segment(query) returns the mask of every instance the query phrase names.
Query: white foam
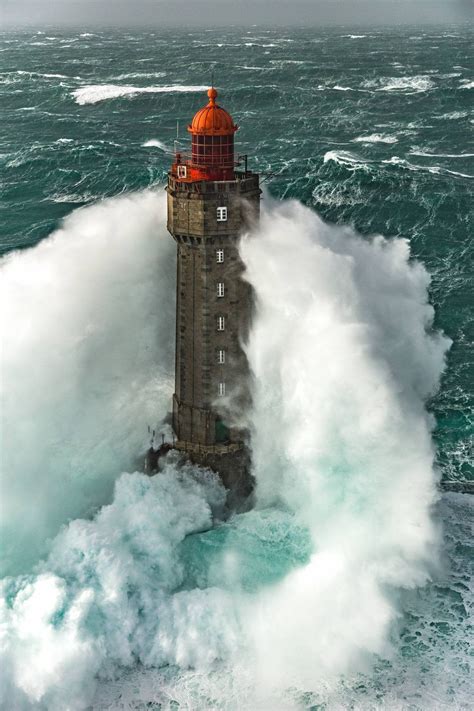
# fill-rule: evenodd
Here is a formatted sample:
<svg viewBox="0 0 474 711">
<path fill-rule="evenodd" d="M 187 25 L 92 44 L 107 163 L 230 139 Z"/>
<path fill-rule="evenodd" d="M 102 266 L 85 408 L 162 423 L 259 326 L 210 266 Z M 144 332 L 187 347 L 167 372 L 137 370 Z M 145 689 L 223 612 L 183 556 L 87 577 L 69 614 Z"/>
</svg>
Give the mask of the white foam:
<svg viewBox="0 0 474 711">
<path fill-rule="evenodd" d="M 151 78 L 160 78 L 164 77 L 168 73 L 160 71 L 162 72 L 136 72 L 121 74 L 114 78 L 118 80 L 130 79 L 134 79 L 138 78 L 141 79 L 146 78 L 144 79 Z"/>
<path fill-rule="evenodd" d="M 411 261 L 407 240 L 361 239 L 350 230 L 328 227 L 314 214 L 294 201 L 268 207 L 258 233 L 243 242 L 242 250 L 250 281 L 256 292 L 257 319 L 246 350 L 254 373 L 253 449 L 260 506 L 268 506 L 280 500 L 312 531 L 315 552 L 309 563 L 291 572 L 279 586 L 263 595 L 250 623 L 257 650 L 256 675 L 264 688 L 317 690 L 319 679 L 330 686 L 335 674 L 353 672 L 372 652 L 383 656 L 388 653 L 390 627 L 397 618 L 396 604 L 385 586 L 417 587 L 428 579 L 429 563 L 437 538 L 430 512 L 436 493 L 430 432 L 433 422 L 421 404 L 438 386 L 448 340 L 430 332 L 434 313 L 427 300 L 428 276 L 421 265 Z"/>
<path fill-rule="evenodd" d="M 358 137 L 352 140 L 354 142 L 371 143 L 378 143 L 393 144 L 398 142 L 398 138 L 396 136 L 376 133 Z"/>
<path fill-rule="evenodd" d="M 462 118 L 466 118 L 469 114 L 465 111 L 453 111 L 455 112 L 450 112 L 443 114 L 439 116 L 435 116 L 434 118 L 442 120 L 456 120 Z"/>
<path fill-rule="evenodd" d="M 361 169 L 367 170 L 370 166 L 368 165 L 374 161 L 361 159 L 360 157 L 348 151 L 331 150 L 325 153 L 323 160 L 324 163 L 330 162 L 334 162 L 347 168 L 352 170 Z"/>
<path fill-rule="evenodd" d="M 391 77 L 384 77 L 375 79 L 367 80 L 362 83 L 363 87 L 380 91 L 384 91 L 410 93 L 427 92 L 435 87 L 434 83 L 427 75 L 415 75 L 417 76 Z"/>
<path fill-rule="evenodd" d="M 474 81 L 466 79 L 462 79 L 460 83 L 460 88 L 463 89 L 470 89 L 474 88 Z"/>
<path fill-rule="evenodd" d="M 383 164 L 388 164 L 397 165 L 405 169 L 415 172 L 427 172 L 438 175 L 450 175 L 470 179 L 474 178 L 472 174 L 467 174 L 456 171 L 449 170 L 440 166 L 430 166 L 415 164 L 411 163 L 405 159 L 393 155 L 391 158 L 382 161 Z"/>
<path fill-rule="evenodd" d="M 142 147 L 155 147 L 161 149 L 162 151 L 169 152 L 170 148 L 163 142 L 157 139 L 151 139 L 142 144 Z"/>
<path fill-rule="evenodd" d="M 462 159 L 470 157 L 474 157 L 474 153 L 460 153 L 456 154 L 432 153 L 414 149 L 410 151 L 411 155 L 427 157 L 435 157 L 458 158 Z"/>
<path fill-rule="evenodd" d="M 95 104 L 104 101 L 128 96 L 133 97 L 142 94 L 177 93 L 187 92 L 192 93 L 206 91 L 209 87 L 202 85 L 182 85 L 160 86 L 142 87 L 122 85 L 106 84 L 99 84 L 97 85 L 88 85 L 75 89 L 72 94 L 79 105 Z"/>
<path fill-rule="evenodd" d="M 439 536 L 430 514 L 437 496 L 431 437 L 432 419 L 423 404 L 437 389 L 449 341 L 433 329 L 433 310 L 428 301 L 429 275 L 411 256 L 408 240 L 362 239 L 350 229 L 325 225 L 312 211 L 293 201 L 275 204 L 266 196 L 260 228 L 242 239 L 241 254 L 256 297 L 256 316 L 246 348 L 254 378 L 254 406 L 249 416 L 257 487 L 255 512 L 234 517 L 225 529 L 208 530 L 223 504 L 223 489 L 213 476 L 189 466 L 181 471 L 172 457 L 156 477 L 127 473 L 118 479 L 113 500 L 90 520 L 74 520 L 62 529 L 50 546 L 49 558 L 31 574 L 2 583 L 1 705 L 7 709 L 75 710 L 92 707 L 98 677 L 112 679 L 139 664 L 149 696 L 167 708 L 176 697 L 183 708 L 293 709 L 324 703 L 329 708 L 347 708 L 356 672 L 368 670 L 375 656 L 389 658 L 396 635 L 402 589 L 415 589 L 428 580 Z M 60 233 L 33 250 L 7 257 L 8 337 L 7 405 L 18 433 L 16 441 L 9 433 L 8 484 L 19 495 L 2 508 L 17 516 L 16 531 L 29 530 L 28 544 L 46 533 L 37 518 L 52 513 L 56 525 L 82 507 L 85 480 L 100 503 L 104 477 L 110 481 L 140 442 L 137 432 L 169 396 L 168 374 L 174 322 L 172 240 L 165 233 L 165 207 L 153 194 L 113 201 L 76 212 Z M 250 590 L 245 588 L 249 551 L 228 535 L 232 526 L 247 530 L 247 546 L 258 546 L 252 562 L 258 579 L 270 549 L 273 553 L 295 528 L 306 533 L 311 551 L 277 579 Z M 130 698 L 119 689 L 109 708 L 124 708 Z M 131 679 L 130 706 L 143 696 Z M 213 572 L 199 567 L 206 556 L 214 557 Z M 259 537 L 250 522 L 258 521 Z"/>
<path fill-rule="evenodd" d="M 44 551 L 47 538 L 55 534 L 62 523 L 102 503 L 110 494 L 114 478 L 124 469 L 131 467 L 145 447 L 147 426 L 166 414 L 173 385 L 168 378 L 173 360 L 174 245 L 164 226 L 165 203 L 162 196 L 151 192 L 107 201 L 72 213 L 58 231 L 32 249 L 8 255 L 1 262 L 1 318 L 4 340 L 1 356 L 1 412 L 4 441 L 1 460 L 2 512 L 2 569 L 19 570 Z"/>
</svg>

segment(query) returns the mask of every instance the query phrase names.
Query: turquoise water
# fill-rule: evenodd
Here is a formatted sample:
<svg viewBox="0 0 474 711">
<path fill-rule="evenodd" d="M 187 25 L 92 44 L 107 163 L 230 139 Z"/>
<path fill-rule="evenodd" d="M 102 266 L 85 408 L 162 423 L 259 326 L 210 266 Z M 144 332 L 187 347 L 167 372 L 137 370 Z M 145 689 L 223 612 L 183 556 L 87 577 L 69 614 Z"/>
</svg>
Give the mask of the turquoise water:
<svg viewBox="0 0 474 711">
<path fill-rule="evenodd" d="M 25 249 L 25 289 L 35 265 L 33 248 L 61 225 L 62 218 L 101 199 L 163 186 L 176 134 L 184 144 L 187 123 L 202 103 L 212 69 L 222 102 L 240 126 L 237 150 L 248 155 L 251 167 L 262 172 L 271 197 L 297 199 L 337 226 L 351 225 L 361 234 L 406 239 L 431 276 L 430 299 L 435 307 L 435 325 L 453 340 L 439 392 L 427 404 L 436 421 L 434 434 L 441 477 L 451 480 L 473 479 L 472 456 L 473 361 L 472 354 L 472 186 L 474 177 L 471 30 L 465 27 L 442 28 L 290 30 L 239 29 L 167 32 L 24 32 L 0 34 L 0 172 L 0 248 L 4 254 Z M 66 661 L 58 669 L 67 691 L 41 693 L 49 673 L 34 672 L 27 701 L 7 687 L 6 708 L 35 708 L 34 695 L 48 708 L 82 708 L 80 696 L 99 708 L 219 708 L 360 708 L 423 709 L 470 707 L 469 647 L 472 572 L 471 499 L 464 495 L 445 495 L 437 505 L 435 519 L 444 525 L 441 561 L 429 570 L 433 581 L 425 587 L 388 595 L 401 614 L 389 633 L 396 650 L 386 656 L 380 648 L 375 665 L 365 671 L 346 669 L 339 684 L 327 681 L 316 691 L 300 685 L 287 696 L 255 701 L 247 671 L 238 666 L 241 640 L 231 621 L 240 614 L 226 597 L 239 589 L 239 611 L 254 592 L 269 589 L 309 562 L 314 552 L 308 527 L 282 506 L 255 511 L 210 529 L 209 515 L 197 492 L 161 492 L 185 518 L 189 508 L 197 511 L 185 524 L 163 513 L 173 537 L 153 528 L 153 497 L 137 483 L 88 527 L 79 521 L 40 551 L 50 559 L 33 570 L 36 576 L 49 571 L 67 581 L 63 598 L 60 583 L 46 580 L 45 597 L 56 600 L 53 613 L 38 604 L 37 617 L 59 629 L 75 593 L 92 584 L 106 590 L 110 580 L 103 561 L 116 559 L 122 563 L 119 602 L 104 596 L 83 623 L 95 641 L 65 635 L 56 639 Z M 66 426 L 41 460 L 40 474 L 46 479 L 71 459 L 87 492 L 68 502 L 69 474 L 59 488 L 66 514 L 47 533 L 52 537 L 64 521 L 91 514 L 112 500 L 112 480 L 131 465 L 117 442 L 108 450 L 102 443 L 103 428 L 92 423 L 76 442 Z M 65 313 L 76 319 L 80 302 L 106 295 L 112 278 L 93 253 L 89 282 L 87 252 L 80 247 L 74 256 L 82 270 L 75 277 L 67 260 L 60 264 L 75 294 L 82 283 L 88 285 L 68 311 L 53 314 L 44 333 L 53 332 Z M 101 350 L 95 344 L 67 375 L 90 389 L 98 413 L 108 386 L 100 383 L 104 371 L 113 383 L 118 377 L 113 357 L 101 370 Z M 189 643 L 182 657 L 158 653 L 139 630 L 154 629 L 155 610 L 147 607 L 151 599 L 159 599 L 158 615 L 168 622 L 156 634 L 173 648 L 174 624 L 195 632 L 200 652 Z M 139 343 L 140 309 L 160 319 L 164 307 L 150 312 L 145 292 L 128 316 L 127 336 Z M 148 374 L 155 358 L 170 354 L 161 346 L 149 356 L 130 353 L 130 368 Z M 136 259 L 124 230 L 124 260 L 110 254 L 110 273 L 126 269 Z M 115 351 L 124 337 L 111 305 L 99 327 L 106 334 L 109 321 Z M 130 392 L 122 390 L 116 410 L 140 425 L 140 401 L 126 409 Z M 43 351 L 57 348 L 60 360 L 65 352 L 56 337 L 48 347 L 43 335 L 25 361 L 43 360 Z M 8 602 L 33 579 L 31 566 L 20 570 L 26 577 L 6 581 Z M 107 460 L 102 468 L 109 478 L 94 499 L 88 492 L 100 488 L 90 469 L 94 458 Z M 215 651 L 207 681 L 189 671 L 205 656 L 203 649 Z M 153 268 L 137 270 L 142 288 L 163 301 L 165 288 L 152 293 Z M 52 410 L 40 413 L 45 422 L 69 394 L 62 390 L 44 400 Z M 128 216 L 103 216 L 102 229 L 119 232 Z M 148 237 L 136 237 L 141 250 L 169 262 Z M 50 306 L 39 299 L 26 304 L 38 322 Z M 75 342 L 73 327 L 66 334 L 72 348 L 82 347 L 83 334 L 94 333 L 88 321 Z M 6 667 L 26 652 L 21 644 L 7 652 Z M 123 526 L 126 557 L 110 532 Z M 131 222 L 141 229 L 141 205 L 128 211 Z M 112 629 L 114 620 L 130 631 L 127 643 Z M 49 513 L 48 488 L 44 488 L 37 508 Z M 206 501 L 218 509 L 219 493 L 206 493 Z M 36 424 L 28 425 L 24 442 L 34 441 Z M 59 286 L 56 298 L 67 302 L 69 289 Z M 140 531 L 146 525 L 153 534 L 152 546 Z M 87 447 L 86 465 L 74 447 Z M 71 674 L 68 653 L 82 674 Z M 26 401 L 36 395 L 31 385 L 22 394 Z M 233 673 L 218 664 L 231 657 Z M 95 292 L 97 279 L 104 279 L 104 292 Z M 166 286 L 167 268 L 161 268 L 160 281 Z M 96 689 L 91 680 L 99 674 L 103 681 Z M 95 663 L 106 647 L 106 663 Z M 137 292 L 131 277 L 127 293 Z M 138 505 L 134 515 L 126 496 Z M 75 241 L 73 229 L 62 238 Z M 223 613 L 212 618 L 209 607 Z M 175 590 L 172 604 L 164 597 Z M 156 562 L 151 553 L 163 550 Z"/>
</svg>

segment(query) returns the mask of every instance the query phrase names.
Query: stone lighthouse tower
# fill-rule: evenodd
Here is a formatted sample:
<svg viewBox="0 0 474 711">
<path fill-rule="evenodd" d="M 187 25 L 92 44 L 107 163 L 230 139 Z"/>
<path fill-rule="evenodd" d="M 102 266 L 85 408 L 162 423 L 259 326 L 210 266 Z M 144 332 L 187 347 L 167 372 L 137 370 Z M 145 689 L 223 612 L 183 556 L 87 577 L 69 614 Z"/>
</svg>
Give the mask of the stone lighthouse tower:
<svg viewBox="0 0 474 711">
<path fill-rule="evenodd" d="M 234 134 L 238 129 L 229 113 L 217 104 L 217 90 L 211 87 L 208 92 L 209 103 L 197 112 L 188 128 L 191 138 L 191 154 L 176 153 L 168 178 L 168 229 L 177 244 L 175 393 L 173 399 L 173 428 L 177 439 L 176 448 L 185 451 L 192 461 L 208 466 L 217 471 L 228 488 L 245 495 L 251 487 L 245 443 L 244 414 L 250 400 L 248 363 L 241 345 L 246 338 L 252 311 L 252 295 L 250 286 L 242 279 L 243 266 L 238 251 L 239 235 L 258 218 L 260 197 L 259 176 L 248 170 L 246 156 L 239 163 L 234 152 Z"/>
</svg>

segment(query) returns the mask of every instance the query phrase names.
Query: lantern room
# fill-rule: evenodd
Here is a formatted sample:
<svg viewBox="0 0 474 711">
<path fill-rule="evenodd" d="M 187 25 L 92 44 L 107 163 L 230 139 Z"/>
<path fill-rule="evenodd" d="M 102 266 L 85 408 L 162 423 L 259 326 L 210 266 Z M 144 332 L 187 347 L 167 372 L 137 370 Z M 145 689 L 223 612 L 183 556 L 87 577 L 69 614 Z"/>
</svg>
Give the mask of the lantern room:
<svg viewBox="0 0 474 711">
<path fill-rule="evenodd" d="M 208 104 L 197 112 L 187 130 L 191 135 L 191 154 L 187 155 L 178 152 L 172 171 L 179 181 L 187 182 L 207 180 L 233 180 L 235 167 L 234 146 L 234 134 L 238 129 L 229 113 L 216 102 L 217 90 L 211 86 L 207 93 L 209 100 Z"/>
</svg>

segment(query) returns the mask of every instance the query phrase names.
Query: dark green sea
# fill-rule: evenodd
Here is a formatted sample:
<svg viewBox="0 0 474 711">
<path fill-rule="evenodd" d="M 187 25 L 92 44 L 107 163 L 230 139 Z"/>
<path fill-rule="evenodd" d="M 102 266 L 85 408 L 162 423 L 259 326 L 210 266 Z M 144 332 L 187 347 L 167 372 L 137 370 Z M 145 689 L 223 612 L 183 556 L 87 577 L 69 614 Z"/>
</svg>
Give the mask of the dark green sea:
<svg viewBox="0 0 474 711">
<path fill-rule="evenodd" d="M 360 666 L 341 651 L 341 670 L 321 677 L 316 688 L 289 682 L 283 694 L 259 667 L 257 685 L 244 662 L 246 646 L 223 613 L 238 616 L 229 597 L 234 583 L 244 595 L 284 579 L 288 571 L 308 562 L 313 553 L 305 525 L 286 508 L 268 508 L 261 519 L 254 512 L 205 533 L 207 513 L 197 505 L 193 520 L 184 493 L 160 492 L 177 514 L 163 513 L 173 543 L 160 531 L 134 539 L 152 509 L 153 495 L 137 479 L 112 502 L 112 484 L 122 471 L 134 471 L 126 445 L 135 421 L 146 411 L 145 423 L 156 416 L 151 402 L 138 398 L 130 407 L 130 393 L 121 388 L 113 398 L 113 416 L 104 412 L 103 371 L 111 383 L 121 379 L 118 363 L 124 339 L 129 341 L 125 358 L 137 381 L 153 380 L 153 396 L 168 398 L 169 374 L 149 376 L 146 350 L 154 347 L 148 317 L 166 320 L 174 308 L 165 299 L 174 288 L 172 267 L 155 265 L 163 248 L 163 264 L 170 264 L 171 247 L 155 247 L 152 238 L 141 238 L 142 252 L 136 254 L 127 220 L 153 232 L 157 210 L 133 201 L 138 193 L 161 195 L 176 139 L 184 145 L 187 125 L 203 101 L 212 74 L 222 104 L 238 123 L 237 149 L 264 178 L 264 201 L 296 199 L 336 228 L 349 227 L 369 241 L 375 235 L 409 241 L 411 264 L 418 259 L 430 275 L 429 299 L 436 312 L 428 331 L 441 331 L 452 340 L 439 391 L 426 397 L 436 451 L 435 475 L 450 481 L 473 481 L 473 184 L 474 176 L 472 27 L 425 28 L 227 29 L 163 31 L 19 31 L 0 34 L 0 246 L 6 265 L 20 273 L 15 292 L 3 291 L 3 298 L 22 305 L 23 322 L 7 322 L 4 338 L 15 342 L 14 360 L 31 370 L 28 375 L 9 361 L 16 384 L 6 400 L 18 417 L 10 448 L 3 487 L 14 490 L 14 502 L 29 500 L 27 509 L 8 547 L 5 583 L 4 709 L 109 709 L 467 709 L 472 707 L 469 641 L 472 637 L 472 502 L 468 494 L 444 493 L 434 509 L 441 542 L 425 584 L 415 579 L 393 590 L 387 573 L 390 602 L 399 612 L 390 626 L 391 651 L 375 644 Z M 84 549 L 98 549 L 82 573 L 70 572 L 84 557 L 65 522 L 99 515 L 96 533 L 79 521 L 71 524 Z M 122 212 L 87 213 L 100 200 L 132 195 L 132 203 Z M 89 416 L 93 410 L 112 426 L 121 418 L 116 441 L 106 442 Z M 108 231 L 120 236 L 89 256 L 81 231 L 91 240 Z M 153 642 L 144 643 L 139 620 L 166 619 Z M 221 585 L 219 570 L 232 569 L 231 551 L 242 551 L 241 574 Z M 78 403 L 70 429 L 62 406 L 89 386 L 90 400 Z M 110 545 L 125 519 L 130 527 L 128 555 Z M 134 570 L 134 559 L 153 561 L 118 585 L 119 568 Z M 125 303 L 114 310 L 122 278 L 137 312 Z M 85 352 L 64 371 L 63 325 L 68 352 Z M 119 284 L 101 291 L 97 282 L 113 273 Z M 97 583 L 102 597 L 96 609 L 87 596 Z M 96 309 L 114 327 L 108 332 L 94 321 Z M 298 655 L 298 641 L 283 659 L 290 669 Z M 74 209 L 80 216 L 47 241 Z M 52 494 L 47 484 L 50 470 L 61 472 Z M 17 458 L 33 475 L 14 477 Z M 206 495 L 209 509 L 218 508 L 219 492 Z M 169 359 L 172 346 L 168 341 L 155 352 Z M 136 514 L 126 513 L 126 497 L 137 502 Z M 76 335 L 73 321 L 88 309 Z M 181 626 L 195 642 L 180 642 Z M 48 371 L 47 394 L 37 395 Z M 129 324 L 140 324 L 140 312 L 148 315 L 142 330 Z M 100 479 L 92 473 L 94 459 L 100 462 Z M 155 277 L 164 288 L 147 292 Z M 223 614 L 211 619 L 209 605 Z M 35 450 L 40 436 L 49 446 Z M 200 594 L 188 606 L 185 595 Z M 329 634 L 345 636 L 337 625 Z M 117 258 L 123 236 L 125 255 Z M 198 502 L 199 491 L 186 493 Z"/>
</svg>

